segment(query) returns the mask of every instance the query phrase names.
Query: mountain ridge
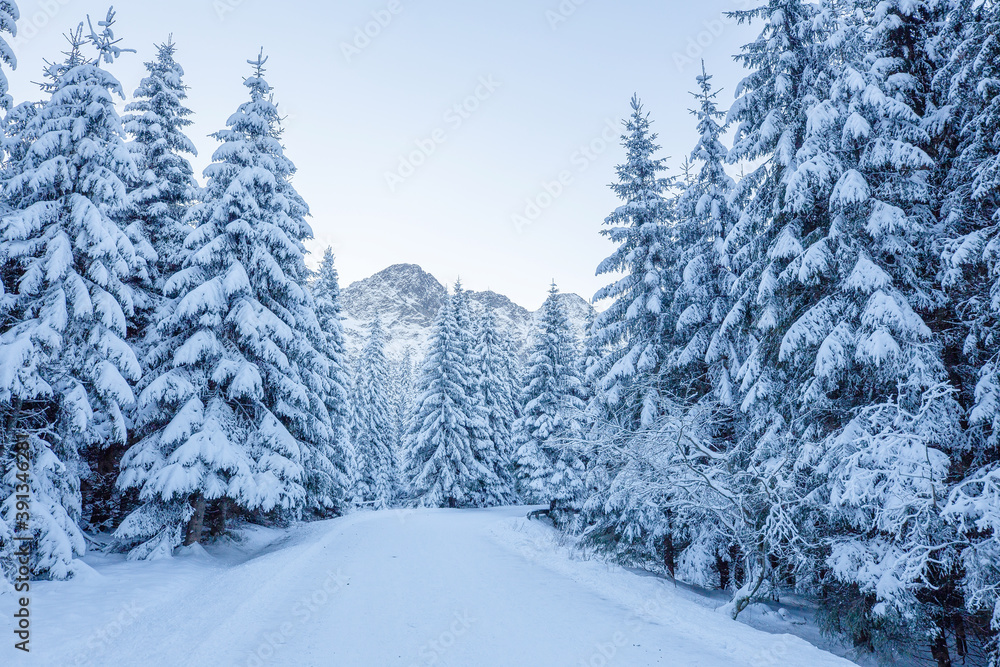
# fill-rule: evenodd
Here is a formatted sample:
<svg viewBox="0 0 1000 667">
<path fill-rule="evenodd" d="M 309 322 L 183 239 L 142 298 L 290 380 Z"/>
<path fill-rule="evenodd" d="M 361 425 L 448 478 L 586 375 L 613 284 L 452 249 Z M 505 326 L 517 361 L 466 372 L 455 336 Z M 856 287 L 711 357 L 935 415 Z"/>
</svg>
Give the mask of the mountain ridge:
<svg viewBox="0 0 1000 667">
<path fill-rule="evenodd" d="M 449 292 L 443 283 L 416 264 L 401 263 L 392 265 L 366 278 L 353 282 L 342 290 L 341 295 L 348 343 L 354 350 L 359 349 L 371 323 L 377 316 L 390 337 L 389 354 L 401 355 L 408 347 L 418 354 L 423 354 L 430 336 L 434 318 Z M 499 325 L 510 333 L 521 350 L 525 348 L 533 332 L 537 311 L 531 311 L 515 303 L 508 297 L 492 290 L 477 291 L 469 290 L 470 303 L 476 313 L 490 307 L 495 314 Z M 588 319 L 594 311 L 593 307 L 580 296 L 572 293 L 560 293 L 559 298 L 563 305 L 576 335 L 581 342 Z"/>
</svg>

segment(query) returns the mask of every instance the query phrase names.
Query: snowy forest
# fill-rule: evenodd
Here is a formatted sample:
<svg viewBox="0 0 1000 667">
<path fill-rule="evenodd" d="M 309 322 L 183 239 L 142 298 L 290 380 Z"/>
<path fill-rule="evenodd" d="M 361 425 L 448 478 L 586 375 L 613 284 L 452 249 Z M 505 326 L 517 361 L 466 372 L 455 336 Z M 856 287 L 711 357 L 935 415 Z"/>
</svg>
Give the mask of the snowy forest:
<svg viewBox="0 0 1000 667">
<path fill-rule="evenodd" d="M 179 547 L 213 541 L 236 523 L 282 525 L 386 508 L 540 505 L 531 515 L 556 527 L 582 551 L 730 595 L 726 610 L 734 619 L 752 604 L 793 593 L 815 602 L 822 630 L 882 659 L 917 643 L 942 667 L 976 655 L 1000 667 L 1000 6 L 990 0 L 769 0 L 732 15 L 760 35 L 734 56 L 746 72 L 732 103 L 724 103 L 703 64 L 687 98 L 697 143 L 670 165 L 660 151 L 654 112 L 637 97 L 623 101 L 619 166 L 608 178 L 620 204 L 603 221 L 613 252 L 594 269 L 607 280 L 584 338 L 576 337 L 552 284 L 530 342 L 523 347 L 455 281 L 422 358 L 390 356 L 384 323 L 375 318 L 358 350 L 347 344 L 335 255 L 308 258 L 309 206 L 296 190 L 264 52 L 246 61 L 246 97 L 213 135 L 218 144 L 201 181 L 194 175 L 184 72 L 170 39 L 156 47 L 128 105 L 113 65 L 127 54 L 114 30 L 114 12 L 67 34 L 67 52 L 46 63 L 38 100 L 12 100 L 0 78 L 5 115 L 0 174 L 0 588 L 14 589 L 16 533 L 31 532 L 33 580 L 72 580 L 94 534 L 107 549 L 137 561 L 168 558 Z M 12 0 L 0 0 L 0 31 L 14 35 L 19 11 Z M 8 70 L 18 65 L 5 41 L 0 56 Z M 30 495 L 31 524 L 19 518 Z"/>
</svg>

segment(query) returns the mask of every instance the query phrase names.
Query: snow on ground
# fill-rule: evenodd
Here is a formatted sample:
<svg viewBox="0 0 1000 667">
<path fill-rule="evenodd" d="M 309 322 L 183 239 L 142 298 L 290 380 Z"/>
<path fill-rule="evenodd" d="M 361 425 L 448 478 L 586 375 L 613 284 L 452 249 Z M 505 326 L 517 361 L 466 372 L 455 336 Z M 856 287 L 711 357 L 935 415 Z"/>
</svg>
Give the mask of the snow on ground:
<svg viewBox="0 0 1000 667">
<path fill-rule="evenodd" d="M 784 665 L 822 667 L 853 664 L 789 635 L 770 634 L 730 620 L 666 581 L 593 560 L 580 560 L 560 544 L 560 536 L 544 525 L 524 519 L 526 507 L 485 510 L 403 510 L 357 513 L 335 520 L 298 525 L 286 531 L 251 529 L 244 544 L 189 548 L 180 558 L 132 564 L 118 556 L 91 554 L 85 560 L 93 569 L 71 582 L 39 582 L 32 591 L 33 630 L 30 660 L 13 649 L 11 616 L 4 612 L 0 665 L 200 666 L 330 665 L 363 667 L 453 665 L 457 666 L 582 667 L 649 665 L 724 667 Z M 0 606 L 13 607 L 8 596 Z"/>
</svg>

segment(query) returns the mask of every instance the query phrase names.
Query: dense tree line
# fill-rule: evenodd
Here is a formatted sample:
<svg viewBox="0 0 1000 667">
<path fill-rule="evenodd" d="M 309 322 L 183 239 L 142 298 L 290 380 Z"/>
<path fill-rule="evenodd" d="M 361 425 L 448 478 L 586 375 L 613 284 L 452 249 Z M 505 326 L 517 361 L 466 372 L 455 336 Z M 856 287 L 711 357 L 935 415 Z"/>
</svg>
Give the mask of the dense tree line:
<svg viewBox="0 0 1000 667">
<path fill-rule="evenodd" d="M 42 100 L 7 106 L 2 177 L 3 218 L 0 224 L 0 405 L 3 460 L 0 551 L 12 550 L 17 490 L 30 485 L 34 576 L 57 578 L 72 576 L 75 560 L 86 549 L 82 530 L 113 531 L 114 546 L 136 559 L 169 555 L 176 546 L 224 533 L 229 516 L 272 521 L 338 514 L 351 500 L 357 468 L 350 436 L 349 377 L 340 317 L 339 288 L 331 254 L 325 257 L 317 276 L 306 268 L 304 242 L 312 236 L 308 207 L 291 183 L 296 169 L 284 154 L 280 114 L 266 78 L 264 55 L 249 61 L 248 98 L 214 136 L 220 142 L 200 188 L 187 158 L 196 151 L 183 130 L 190 122 L 183 75 L 173 42 L 160 45 L 122 118 L 113 100 L 125 94 L 109 68 L 124 51 L 114 36 L 112 12 L 98 27 L 70 32 L 64 60 L 46 65 Z M 29 442 L 31 469 L 20 477 L 11 457 L 17 437 Z M 0 26 L 13 33 L 16 8 L 4 2 Z"/>
<path fill-rule="evenodd" d="M 1000 234 L 999 8 L 989 0 L 768 0 L 733 17 L 758 26 L 761 34 L 736 56 L 748 72 L 727 111 L 704 68 L 693 84 L 695 143 L 677 179 L 661 156 L 650 117 L 637 96 L 631 100 L 613 192 L 621 200 L 602 231 L 616 249 L 596 270 L 613 278 L 594 298 L 606 305 L 577 341 L 554 284 L 525 347 L 457 282 L 436 317 L 425 358 L 397 357 L 378 318 L 355 354 L 348 353 L 334 255 L 328 250 L 315 273 L 306 267 L 309 207 L 296 190 L 263 54 L 248 62 L 247 98 L 214 136 L 219 143 L 201 186 L 194 177 L 184 74 L 172 42 L 162 44 L 121 117 L 114 102 L 124 91 L 109 69 L 121 54 L 111 14 L 94 29 L 72 31 L 64 59 L 46 65 L 41 101 L 13 104 L 0 77 L 0 99 L 6 111 L 0 184 L 0 554 L 13 550 L 19 488 L 30 486 L 36 577 L 70 578 L 89 530 L 112 533 L 111 547 L 138 559 L 169 556 L 176 547 L 224 534 L 230 519 L 277 522 L 336 515 L 355 507 L 463 507 L 532 502 L 583 545 L 699 585 L 729 590 L 734 618 L 750 604 L 794 590 L 817 601 L 824 628 L 886 658 L 917 637 L 942 667 L 980 647 L 1000 666 L 1000 448 Z M 28 442 L 32 469 L 20 477 L 12 459 L 15 438 Z M 0 34 L 14 32 L 17 8 L 0 1 Z M 0 40 L 0 62 L 15 65 L 9 47 Z"/>
<path fill-rule="evenodd" d="M 737 56 L 748 71 L 728 112 L 720 109 L 708 74 L 699 75 L 694 95 L 697 138 L 686 180 L 665 179 L 647 114 L 635 99 L 622 142 L 627 154 L 613 188 L 623 203 L 605 222 L 619 250 L 597 269 L 626 272 L 597 296 L 613 300 L 591 329 L 590 382 L 589 495 L 583 502 L 582 539 L 627 560 L 658 563 L 685 580 L 731 590 L 733 616 L 750 603 L 793 588 L 818 600 L 823 625 L 886 657 L 921 635 L 939 666 L 979 645 L 1000 662 L 998 550 L 997 349 L 997 121 L 996 37 L 1000 11 L 994 2 L 898 2 L 773 0 L 733 16 L 760 25 L 760 36 Z M 749 169 L 737 182 L 726 173 L 727 164 Z"/>
</svg>

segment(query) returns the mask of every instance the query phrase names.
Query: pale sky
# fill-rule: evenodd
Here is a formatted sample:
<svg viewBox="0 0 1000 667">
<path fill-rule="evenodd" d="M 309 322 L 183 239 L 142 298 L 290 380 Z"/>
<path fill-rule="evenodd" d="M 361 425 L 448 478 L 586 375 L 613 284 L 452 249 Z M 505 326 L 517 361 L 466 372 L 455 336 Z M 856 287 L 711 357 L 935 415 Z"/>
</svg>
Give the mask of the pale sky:
<svg viewBox="0 0 1000 667">
<path fill-rule="evenodd" d="M 607 281 L 594 275 L 597 264 L 614 249 L 598 230 L 618 202 L 608 187 L 623 153 L 617 137 L 633 91 L 644 100 L 674 174 L 695 141 L 694 119 L 688 112 L 701 57 L 723 91 L 719 100 L 726 109 L 743 71 L 730 57 L 756 32 L 723 17 L 724 12 L 744 6 L 748 0 L 513 0 L 484 3 L 465 0 L 357 0 L 282 2 L 267 0 L 121 0 L 115 4 L 121 46 L 137 49 L 109 67 L 131 95 L 158 43 L 172 32 L 186 76 L 195 123 L 188 132 L 201 154 L 192 162 L 199 177 L 218 143 L 209 137 L 247 97 L 241 82 L 260 46 L 269 57 L 267 78 L 287 119 L 284 144 L 299 170 L 294 183 L 311 207 L 315 241 L 310 243 L 312 265 L 327 244 L 333 246 L 344 286 L 395 263 L 416 263 L 447 284 L 459 276 L 470 290 L 492 289 L 533 310 L 542 303 L 550 280 L 588 299 Z M 43 58 L 58 60 L 64 47 L 62 34 L 90 14 L 96 25 L 108 4 L 86 0 L 20 0 L 19 36 L 13 43 L 20 67 L 9 76 L 15 102 L 37 98 Z"/>
</svg>

